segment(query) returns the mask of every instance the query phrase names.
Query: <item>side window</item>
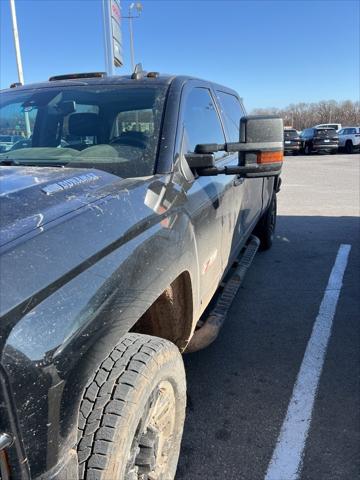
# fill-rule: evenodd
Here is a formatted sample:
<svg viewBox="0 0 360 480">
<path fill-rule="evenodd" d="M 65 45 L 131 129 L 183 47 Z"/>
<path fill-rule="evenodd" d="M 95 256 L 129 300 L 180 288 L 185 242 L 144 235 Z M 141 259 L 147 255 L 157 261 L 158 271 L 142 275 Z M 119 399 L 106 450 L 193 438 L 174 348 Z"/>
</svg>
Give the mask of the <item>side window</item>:
<svg viewBox="0 0 360 480">
<path fill-rule="evenodd" d="M 350 130 L 349 128 L 349 133 L 352 134 L 356 134 L 356 129 L 355 128 L 351 128 Z"/>
<path fill-rule="evenodd" d="M 240 119 L 244 114 L 240 103 L 237 97 L 235 96 L 221 91 L 217 91 L 217 95 L 221 106 L 222 111 L 222 115 L 224 120 L 229 137 L 229 142 L 238 142 L 239 140 Z"/>
<path fill-rule="evenodd" d="M 214 104 L 211 97 L 209 90 L 205 88 L 194 88 L 189 94 L 184 105 L 183 118 L 184 137 L 183 142 L 183 153 L 187 153 L 194 152 L 196 145 L 207 143 L 216 143 L 220 144 L 225 143 L 224 133 Z M 224 152 L 216 152 L 215 160 L 224 156 Z"/>
</svg>

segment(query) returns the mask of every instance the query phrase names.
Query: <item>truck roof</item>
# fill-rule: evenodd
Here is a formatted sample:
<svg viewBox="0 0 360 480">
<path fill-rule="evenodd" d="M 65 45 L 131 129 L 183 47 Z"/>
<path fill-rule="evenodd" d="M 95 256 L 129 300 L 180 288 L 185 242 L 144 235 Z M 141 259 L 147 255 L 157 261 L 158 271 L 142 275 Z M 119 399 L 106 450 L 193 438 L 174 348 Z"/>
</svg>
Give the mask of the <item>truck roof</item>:
<svg viewBox="0 0 360 480">
<path fill-rule="evenodd" d="M 156 72 L 145 72 L 141 71 L 142 75 L 138 77 L 134 78 L 135 74 L 129 75 L 107 75 L 100 72 L 85 74 L 77 74 L 61 75 L 58 77 L 52 77 L 47 81 L 23 85 L 14 84 L 11 88 L 1 90 L 3 93 L 11 91 L 22 91 L 32 89 L 45 88 L 75 86 L 100 85 L 133 85 L 135 84 L 144 86 L 147 85 L 169 85 L 174 81 L 181 83 L 191 80 L 199 81 L 211 84 L 212 86 L 236 95 L 238 96 L 237 92 L 228 87 L 217 84 L 214 82 L 197 78 L 189 75 L 180 75 L 160 74 Z M 99 76 L 90 76 L 97 74 Z M 88 77 L 82 75 L 90 75 Z"/>
</svg>

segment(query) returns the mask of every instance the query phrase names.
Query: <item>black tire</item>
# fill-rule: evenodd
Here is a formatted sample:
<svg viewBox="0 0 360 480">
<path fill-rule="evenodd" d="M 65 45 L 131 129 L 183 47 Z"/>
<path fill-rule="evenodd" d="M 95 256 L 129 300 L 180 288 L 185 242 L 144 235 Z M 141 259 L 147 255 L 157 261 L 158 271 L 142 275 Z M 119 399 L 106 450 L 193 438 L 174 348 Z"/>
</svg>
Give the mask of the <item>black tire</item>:
<svg viewBox="0 0 360 480">
<path fill-rule="evenodd" d="M 156 337 L 132 333 L 126 335 L 106 359 L 102 363 L 85 391 L 80 407 L 78 433 L 79 480 L 136 480 L 140 478 L 158 478 L 172 480 L 175 475 L 179 455 L 185 415 L 186 397 L 186 382 L 182 357 L 176 346 L 170 342 Z M 161 407 L 159 415 L 156 410 Z"/>
<path fill-rule="evenodd" d="M 254 230 L 254 234 L 259 238 L 260 242 L 260 249 L 265 250 L 270 249 L 273 243 L 275 231 L 276 224 L 277 206 L 277 199 L 276 194 L 277 193 L 273 192 L 272 198 L 269 206 L 266 212 L 261 218 L 256 226 Z"/>
<path fill-rule="evenodd" d="M 347 154 L 352 154 L 353 152 L 353 144 L 351 140 L 347 140 L 345 146 L 345 150 Z"/>
</svg>

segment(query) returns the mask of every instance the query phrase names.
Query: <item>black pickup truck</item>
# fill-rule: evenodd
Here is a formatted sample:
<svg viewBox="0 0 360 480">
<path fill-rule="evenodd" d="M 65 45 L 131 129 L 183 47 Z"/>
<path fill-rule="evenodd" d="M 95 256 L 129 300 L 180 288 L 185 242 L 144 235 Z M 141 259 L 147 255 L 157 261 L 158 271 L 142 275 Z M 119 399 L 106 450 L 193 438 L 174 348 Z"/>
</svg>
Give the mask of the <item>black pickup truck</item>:
<svg viewBox="0 0 360 480">
<path fill-rule="evenodd" d="M 246 117 L 242 102 L 237 93 L 223 86 L 185 76 L 164 76 L 138 68 L 131 76 L 108 77 L 104 74 L 84 74 L 54 77 L 47 82 L 2 90 L 0 97 L 0 133 L 15 129 L 29 138 L 25 147 L 0 154 L 0 315 L 0 479 L 74 480 L 78 479 L 173 480 L 178 459 L 185 414 L 186 394 L 185 375 L 180 351 L 201 349 L 215 337 L 224 317 L 224 302 L 204 321 L 204 311 L 241 251 L 255 253 L 259 242 L 268 249 L 273 239 L 283 151 L 283 120 L 273 117 Z"/>
</svg>

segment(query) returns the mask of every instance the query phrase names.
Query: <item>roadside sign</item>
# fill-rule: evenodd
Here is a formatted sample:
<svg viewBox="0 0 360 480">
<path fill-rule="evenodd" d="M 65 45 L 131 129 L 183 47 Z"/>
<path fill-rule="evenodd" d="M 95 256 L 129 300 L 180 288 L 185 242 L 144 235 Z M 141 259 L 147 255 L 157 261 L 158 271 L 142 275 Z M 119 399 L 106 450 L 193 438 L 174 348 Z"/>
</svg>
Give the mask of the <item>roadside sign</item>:
<svg viewBox="0 0 360 480">
<path fill-rule="evenodd" d="M 111 0 L 110 7 L 111 26 L 112 40 L 113 59 L 115 66 L 119 67 L 123 65 L 122 37 L 121 30 L 121 13 L 120 0 Z"/>
</svg>

